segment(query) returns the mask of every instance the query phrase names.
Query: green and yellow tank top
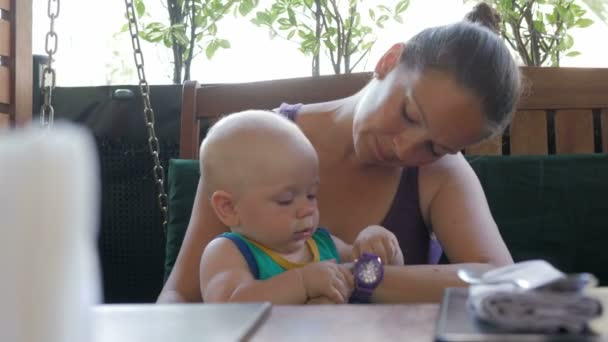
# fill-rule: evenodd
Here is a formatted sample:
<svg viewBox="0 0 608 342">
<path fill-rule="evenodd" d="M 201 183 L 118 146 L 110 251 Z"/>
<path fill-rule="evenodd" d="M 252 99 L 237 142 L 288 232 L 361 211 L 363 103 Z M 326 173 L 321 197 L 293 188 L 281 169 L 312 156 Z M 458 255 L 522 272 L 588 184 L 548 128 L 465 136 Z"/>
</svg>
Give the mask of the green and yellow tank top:
<svg viewBox="0 0 608 342">
<path fill-rule="evenodd" d="M 258 243 L 247 238 L 239 233 L 229 232 L 221 234 L 221 237 L 227 238 L 234 242 L 246 260 L 251 272 L 255 279 L 262 280 L 270 278 L 288 270 L 304 266 L 306 264 L 293 263 L 283 258 L 275 252 Z M 312 236 L 305 241 L 312 252 L 314 258 L 313 262 L 317 262 L 334 259 L 339 263 L 340 259 L 335 245 L 329 232 L 324 228 L 321 227 L 316 229 Z"/>
</svg>

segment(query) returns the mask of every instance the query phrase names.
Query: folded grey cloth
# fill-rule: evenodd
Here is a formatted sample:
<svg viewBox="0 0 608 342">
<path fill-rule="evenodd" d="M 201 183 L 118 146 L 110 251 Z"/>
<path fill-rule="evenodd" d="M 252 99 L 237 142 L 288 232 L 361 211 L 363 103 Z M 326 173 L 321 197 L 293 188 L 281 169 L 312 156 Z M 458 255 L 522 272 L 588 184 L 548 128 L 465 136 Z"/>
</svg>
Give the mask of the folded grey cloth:
<svg viewBox="0 0 608 342">
<path fill-rule="evenodd" d="M 577 334 L 585 332 L 589 321 L 601 315 L 602 311 L 601 301 L 577 292 L 561 292 L 533 290 L 523 292 L 499 291 L 488 294 L 481 299 L 475 309 L 475 313 L 478 319 L 490 323 L 499 328 L 512 332 L 559 333 L 570 333 Z"/>
<path fill-rule="evenodd" d="M 526 280 L 523 284 L 536 284 L 530 288 L 519 287 L 516 282 L 488 283 L 470 286 L 468 303 L 476 318 L 508 332 L 544 333 L 549 334 L 565 333 L 576 334 L 585 333 L 588 329 L 588 322 L 602 314 L 602 305 L 599 300 L 584 294 L 583 290 L 590 285 L 595 285 L 595 277 L 589 274 L 561 275 L 549 264 L 535 263 L 521 266 L 517 273 L 517 279 Z M 552 279 L 547 282 L 543 282 L 540 273 L 546 273 L 545 279 Z M 513 269 L 518 268 L 516 264 L 509 266 L 509 271 L 514 274 Z M 534 266 L 533 272 L 526 271 L 523 267 Z M 505 274 L 495 271 L 490 271 L 494 274 Z M 508 280 L 504 276 L 501 280 Z"/>
</svg>

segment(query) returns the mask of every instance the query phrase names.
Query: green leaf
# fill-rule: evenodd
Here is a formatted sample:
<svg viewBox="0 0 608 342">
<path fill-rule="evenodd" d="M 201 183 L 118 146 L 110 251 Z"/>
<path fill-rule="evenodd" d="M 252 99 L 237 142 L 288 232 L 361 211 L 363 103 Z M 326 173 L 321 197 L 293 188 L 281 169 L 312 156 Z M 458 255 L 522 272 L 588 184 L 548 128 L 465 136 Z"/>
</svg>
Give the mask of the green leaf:
<svg viewBox="0 0 608 342">
<path fill-rule="evenodd" d="M 297 24 L 296 17 L 294 11 L 290 8 L 288 8 L 287 11 L 289 19 L 289 22 L 292 24 L 290 25 L 296 26 Z"/>
<path fill-rule="evenodd" d="M 573 57 L 581 55 L 582 54 L 578 51 L 571 51 L 567 53 L 566 56 L 571 57 Z"/>
<path fill-rule="evenodd" d="M 370 18 L 374 21 L 376 21 L 375 11 L 374 13 L 373 9 L 369 9 L 369 14 Z"/>
<path fill-rule="evenodd" d="M 178 43 L 182 46 L 187 46 L 189 42 L 188 38 L 183 31 L 173 31 L 173 36 Z"/>
<path fill-rule="evenodd" d="M 259 23 L 268 25 L 269 26 L 271 25 L 273 21 L 272 22 L 271 18 L 269 14 L 265 12 L 257 12 L 256 15 L 256 19 Z"/>
<path fill-rule="evenodd" d="M 144 15 L 145 11 L 146 8 L 143 0 L 137 0 L 135 3 L 135 7 L 137 14 L 138 17 L 142 17 Z"/>
<path fill-rule="evenodd" d="M 383 5 L 378 5 L 377 7 L 382 10 L 388 13 L 392 13 L 391 8 L 390 10 L 387 6 Z"/>
<path fill-rule="evenodd" d="M 404 23 L 402 18 L 400 17 L 402 16 L 395 15 L 393 18 L 395 21 L 401 24 L 403 24 Z"/>
<path fill-rule="evenodd" d="M 291 30 L 287 36 L 287 40 L 291 40 L 295 34 L 296 32 L 296 30 L 292 30 L 292 32 Z"/>
<path fill-rule="evenodd" d="M 367 42 L 361 45 L 360 50 L 362 51 L 366 51 L 372 48 L 375 43 L 375 41 L 369 41 L 371 42 Z"/>
<path fill-rule="evenodd" d="M 336 51 L 336 47 L 331 40 L 327 39 L 326 38 L 323 42 L 327 49 L 331 51 Z"/>
<path fill-rule="evenodd" d="M 212 40 L 207 46 L 205 51 L 207 59 L 212 59 L 217 50 L 220 46 L 217 40 Z"/>
<path fill-rule="evenodd" d="M 207 33 L 208 31 L 209 35 L 215 36 L 217 33 L 217 25 L 214 23 L 207 28 Z"/>
<path fill-rule="evenodd" d="M 245 16 L 251 12 L 255 6 L 252 0 L 242 0 L 239 5 L 238 7 L 238 11 L 241 16 Z"/>
<path fill-rule="evenodd" d="M 165 37 L 166 33 L 162 31 L 154 30 L 155 31 L 144 32 L 143 39 L 149 42 L 157 43 L 159 42 Z"/>
<path fill-rule="evenodd" d="M 581 18 L 576 21 L 575 26 L 577 26 L 581 28 L 585 28 L 593 24 L 594 22 L 593 20 L 586 18 Z"/>
<path fill-rule="evenodd" d="M 387 15 L 383 15 L 379 17 L 377 21 L 381 23 L 382 23 L 389 19 L 389 16 Z"/>
<path fill-rule="evenodd" d="M 534 20 L 533 23 L 534 29 L 538 32 L 542 33 L 546 33 L 544 22 L 541 20 Z"/>
<path fill-rule="evenodd" d="M 159 22 L 152 22 L 145 26 L 145 30 L 147 31 L 152 30 L 163 30 L 165 29 L 165 25 Z"/>
<path fill-rule="evenodd" d="M 574 41 L 571 35 L 565 35 L 561 41 L 560 40 L 559 48 L 561 51 L 565 51 L 570 49 L 574 44 Z"/>
<path fill-rule="evenodd" d="M 170 35 L 166 34 L 167 35 L 163 35 L 163 45 L 167 48 L 171 48 L 173 45 L 173 40 L 172 40 Z"/>
<path fill-rule="evenodd" d="M 227 49 L 231 47 L 231 45 L 229 41 L 224 39 L 217 39 L 218 43 L 221 48 Z"/>
<path fill-rule="evenodd" d="M 396 14 L 400 14 L 405 11 L 406 11 L 410 4 L 410 1 L 408 0 L 404 0 L 400 2 L 395 6 L 395 12 Z"/>
</svg>

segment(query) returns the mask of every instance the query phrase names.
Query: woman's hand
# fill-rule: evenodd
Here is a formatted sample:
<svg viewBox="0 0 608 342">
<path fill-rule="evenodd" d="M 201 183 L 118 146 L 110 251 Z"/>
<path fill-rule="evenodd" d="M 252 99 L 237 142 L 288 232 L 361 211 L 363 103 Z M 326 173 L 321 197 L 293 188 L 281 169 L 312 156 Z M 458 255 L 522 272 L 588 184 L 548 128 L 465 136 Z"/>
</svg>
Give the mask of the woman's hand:
<svg viewBox="0 0 608 342">
<path fill-rule="evenodd" d="M 361 231 L 353 244 L 353 258 L 357 259 L 364 253 L 372 253 L 380 257 L 384 264 L 393 265 L 404 265 L 404 257 L 399 245 L 398 241 L 394 234 L 382 226 L 372 225 Z"/>
</svg>

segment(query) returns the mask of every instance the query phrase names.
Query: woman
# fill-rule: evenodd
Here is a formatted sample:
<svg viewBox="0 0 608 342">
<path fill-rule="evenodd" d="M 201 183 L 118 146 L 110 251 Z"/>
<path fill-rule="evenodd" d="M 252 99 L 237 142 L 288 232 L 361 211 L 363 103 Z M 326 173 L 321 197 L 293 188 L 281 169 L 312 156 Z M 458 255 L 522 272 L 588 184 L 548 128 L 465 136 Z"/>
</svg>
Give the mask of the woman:
<svg viewBox="0 0 608 342">
<path fill-rule="evenodd" d="M 499 233 L 476 175 L 459 151 L 501 132 L 511 119 L 520 91 L 519 70 L 505 45 L 496 33 L 496 18 L 486 4 L 480 4 L 467 17 L 468 21 L 424 30 L 406 43 L 393 45 L 376 64 L 373 80 L 358 93 L 350 97 L 326 103 L 312 104 L 289 108 L 294 119 L 315 147 L 319 156 L 322 185 L 317 197 L 321 215 L 320 224 L 348 243 L 352 243 L 364 227 L 381 224 L 396 234 L 404 254 L 406 266 L 385 266 L 383 280 L 373 292 L 371 300 L 375 302 L 426 302 L 439 301 L 445 288 L 464 285 L 457 279 L 456 270 L 464 266 L 481 270 L 512 263 L 512 259 Z M 226 230 L 214 213 L 207 199 L 197 195 L 189 227 L 174 268 L 159 297 L 158 302 L 200 301 L 198 266 L 203 249 L 209 241 Z M 436 251 L 431 246 L 438 243 L 452 264 L 436 266 Z"/>
</svg>

